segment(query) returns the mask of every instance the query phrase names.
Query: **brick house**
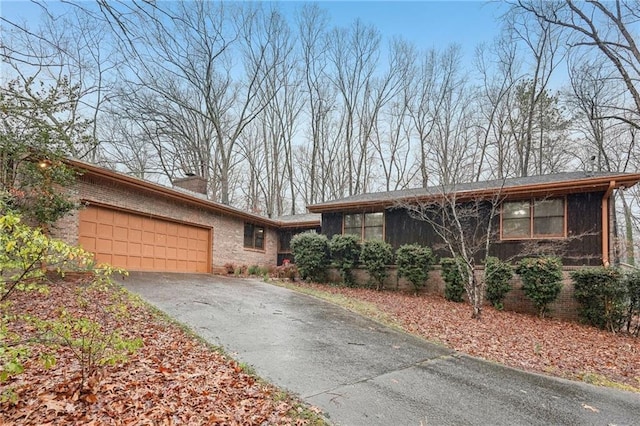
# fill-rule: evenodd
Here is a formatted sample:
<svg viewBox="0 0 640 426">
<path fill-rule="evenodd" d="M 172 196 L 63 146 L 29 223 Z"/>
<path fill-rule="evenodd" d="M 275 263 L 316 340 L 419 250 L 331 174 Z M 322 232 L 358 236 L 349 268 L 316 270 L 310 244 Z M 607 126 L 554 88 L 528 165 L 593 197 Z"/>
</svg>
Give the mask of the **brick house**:
<svg viewBox="0 0 640 426">
<path fill-rule="evenodd" d="M 188 177 L 173 183 L 191 190 L 162 186 L 80 161 L 71 160 L 67 162 L 81 173 L 73 187 L 69 189 L 73 199 L 84 207 L 67 215 L 51 228 L 52 235 L 73 244 L 78 244 L 95 254 L 98 261 L 137 271 L 192 272 L 205 273 L 225 271 L 225 264 L 242 265 L 275 265 L 287 252 L 287 247 L 279 247 L 287 237 L 281 239 L 281 234 L 290 235 L 292 231 L 299 232 L 320 227 L 319 215 L 303 215 L 299 220 L 294 216 L 280 220 L 267 218 L 225 205 L 207 200 L 205 195 L 196 193 L 203 188 L 197 178 Z"/>
</svg>

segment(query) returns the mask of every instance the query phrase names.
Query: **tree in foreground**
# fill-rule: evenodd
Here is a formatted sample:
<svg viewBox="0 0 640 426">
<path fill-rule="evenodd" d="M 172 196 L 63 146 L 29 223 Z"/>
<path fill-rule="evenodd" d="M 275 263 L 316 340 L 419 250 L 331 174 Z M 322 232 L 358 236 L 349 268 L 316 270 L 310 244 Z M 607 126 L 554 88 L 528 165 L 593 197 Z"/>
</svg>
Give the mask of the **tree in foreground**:
<svg viewBox="0 0 640 426">
<path fill-rule="evenodd" d="M 9 206 L 17 210 L 26 221 L 36 224 L 52 224 L 76 206 L 61 189 L 72 183 L 76 173 L 61 160 L 65 157 L 72 156 L 83 146 L 90 145 L 94 142 L 87 132 L 89 122 L 79 118 L 74 114 L 75 105 L 78 101 L 78 88 L 64 78 L 47 85 L 32 78 L 23 77 L 9 82 L 0 88 L 0 188 L 3 192 L 2 197 Z"/>
<path fill-rule="evenodd" d="M 413 218 L 425 222 L 430 225 L 439 239 L 437 246 L 440 246 L 454 258 L 460 259 L 455 264 L 458 269 L 458 275 L 465 278 L 464 288 L 473 310 L 472 317 L 480 320 L 482 311 L 486 282 L 475 273 L 477 261 L 487 258 L 492 238 L 495 234 L 494 223 L 499 211 L 501 199 L 500 190 L 495 190 L 493 196 L 462 199 L 458 198 L 455 187 L 441 187 L 441 192 L 427 199 L 413 199 L 399 201 L 396 206 L 407 210 L 409 215 Z"/>
</svg>

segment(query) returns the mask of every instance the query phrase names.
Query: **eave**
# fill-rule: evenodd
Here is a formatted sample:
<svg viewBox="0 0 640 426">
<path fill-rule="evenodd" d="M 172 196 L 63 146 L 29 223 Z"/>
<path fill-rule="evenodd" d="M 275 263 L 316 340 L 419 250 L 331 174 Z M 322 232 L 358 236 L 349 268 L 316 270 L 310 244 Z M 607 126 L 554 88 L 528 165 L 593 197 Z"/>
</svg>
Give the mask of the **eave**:
<svg viewBox="0 0 640 426">
<path fill-rule="evenodd" d="M 574 180 L 569 180 L 539 184 L 486 188 L 479 190 L 472 190 L 455 192 L 429 193 L 411 196 L 402 196 L 395 199 L 377 199 L 365 201 L 358 201 L 332 202 L 308 206 L 308 210 L 313 213 L 325 213 L 355 210 L 376 210 L 388 208 L 406 203 L 424 203 L 441 201 L 446 197 L 461 201 L 466 201 L 476 199 L 490 199 L 498 196 L 504 199 L 510 199 L 553 196 L 587 192 L 607 192 L 613 183 L 613 189 L 628 188 L 640 182 L 640 174 L 614 174 Z"/>
<path fill-rule="evenodd" d="M 214 202 L 192 195 L 171 189 L 167 187 L 130 176 L 94 165 L 76 160 L 66 159 L 65 163 L 79 171 L 84 176 L 92 177 L 109 180 L 130 188 L 138 189 L 177 201 L 193 205 L 224 215 L 239 218 L 252 223 L 274 228 L 281 228 L 281 222 L 253 214 L 219 203 Z"/>
</svg>

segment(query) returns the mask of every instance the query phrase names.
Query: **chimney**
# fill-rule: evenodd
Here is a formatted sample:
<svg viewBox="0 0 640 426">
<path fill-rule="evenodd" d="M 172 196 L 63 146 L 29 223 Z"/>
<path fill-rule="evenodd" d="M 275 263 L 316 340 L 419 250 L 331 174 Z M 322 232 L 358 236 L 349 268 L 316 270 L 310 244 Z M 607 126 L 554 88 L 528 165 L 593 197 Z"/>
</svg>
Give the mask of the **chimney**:
<svg viewBox="0 0 640 426">
<path fill-rule="evenodd" d="M 172 182 L 173 186 L 188 190 L 193 192 L 202 194 L 207 195 L 207 183 L 205 179 L 201 177 L 194 174 L 187 174 L 187 176 L 183 178 L 175 179 Z"/>
</svg>

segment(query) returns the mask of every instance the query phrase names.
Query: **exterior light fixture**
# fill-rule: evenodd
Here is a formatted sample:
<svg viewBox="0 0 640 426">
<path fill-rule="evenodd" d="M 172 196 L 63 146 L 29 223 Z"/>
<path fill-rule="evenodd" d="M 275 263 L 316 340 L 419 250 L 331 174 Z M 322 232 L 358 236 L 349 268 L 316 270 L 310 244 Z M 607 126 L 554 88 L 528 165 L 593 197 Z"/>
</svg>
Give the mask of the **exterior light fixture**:
<svg viewBox="0 0 640 426">
<path fill-rule="evenodd" d="M 42 159 L 38 164 L 41 169 L 45 169 L 51 166 L 52 164 L 52 162 L 50 160 L 46 159 Z"/>
</svg>

